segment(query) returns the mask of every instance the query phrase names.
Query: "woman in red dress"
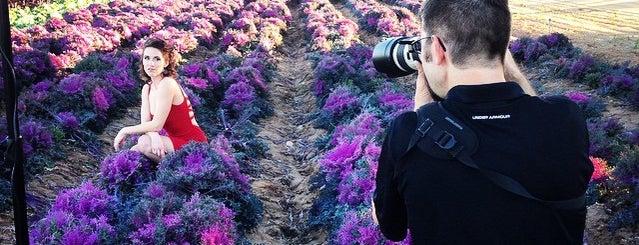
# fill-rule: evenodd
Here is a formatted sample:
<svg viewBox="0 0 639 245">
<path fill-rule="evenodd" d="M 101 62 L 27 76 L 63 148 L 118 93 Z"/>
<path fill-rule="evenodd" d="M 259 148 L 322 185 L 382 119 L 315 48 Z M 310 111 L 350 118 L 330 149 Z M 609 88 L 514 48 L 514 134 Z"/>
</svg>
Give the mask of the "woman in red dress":
<svg viewBox="0 0 639 245">
<path fill-rule="evenodd" d="M 142 87 L 141 98 L 141 123 L 133 126 L 123 127 L 118 133 L 113 142 L 114 148 L 117 152 L 125 138 L 132 134 L 144 134 L 139 137 L 137 144 L 130 149 L 141 153 L 158 163 L 167 153 L 171 153 L 179 149 L 190 141 L 207 142 L 207 138 L 196 121 L 190 101 L 175 78 L 177 74 L 175 53 L 174 48 L 163 40 L 155 38 L 151 38 L 145 42 L 139 69 L 140 76 L 147 83 Z M 163 128 L 169 136 L 164 136 L 157 133 Z"/>
</svg>

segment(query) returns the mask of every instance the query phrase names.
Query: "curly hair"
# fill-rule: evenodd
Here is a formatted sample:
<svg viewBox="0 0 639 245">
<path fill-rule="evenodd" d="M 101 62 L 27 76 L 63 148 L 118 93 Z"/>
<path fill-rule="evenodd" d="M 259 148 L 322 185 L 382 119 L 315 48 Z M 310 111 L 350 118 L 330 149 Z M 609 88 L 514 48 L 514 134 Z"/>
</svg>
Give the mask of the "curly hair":
<svg viewBox="0 0 639 245">
<path fill-rule="evenodd" d="M 165 41 L 161 39 L 152 37 L 147 40 L 144 44 L 144 49 L 151 47 L 160 50 L 163 55 L 163 57 L 168 63 L 168 65 L 161 74 L 165 77 L 171 77 L 175 78 L 177 75 L 176 55 L 174 47 Z M 140 61 L 138 72 L 141 79 L 147 84 L 151 79 L 146 73 L 144 69 L 143 61 Z"/>
</svg>

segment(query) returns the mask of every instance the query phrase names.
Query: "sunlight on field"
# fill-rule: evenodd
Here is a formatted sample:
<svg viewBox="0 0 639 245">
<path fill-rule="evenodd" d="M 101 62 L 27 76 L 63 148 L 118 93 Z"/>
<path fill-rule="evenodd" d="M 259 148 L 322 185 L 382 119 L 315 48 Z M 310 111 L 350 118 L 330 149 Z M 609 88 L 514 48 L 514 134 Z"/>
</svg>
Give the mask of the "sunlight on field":
<svg viewBox="0 0 639 245">
<path fill-rule="evenodd" d="M 523 1 L 518 0 L 510 2 L 514 23 L 525 20 L 530 21 L 535 21 L 546 25 L 547 29 L 538 31 L 570 31 L 578 33 L 585 32 L 612 35 L 629 35 L 627 36 L 639 35 L 639 2 L 630 0 L 599 2 L 580 1 L 578 4 L 571 1 Z"/>
<path fill-rule="evenodd" d="M 629 60 L 634 63 L 639 63 L 639 5 L 639 1 L 633 0 L 601 1 L 581 1 L 577 2 L 564 0 L 538 1 L 513 0 L 509 2 L 513 18 L 513 36 L 536 36 L 556 32 L 563 33 L 570 37 L 576 44 L 595 56 L 615 62 Z"/>
</svg>

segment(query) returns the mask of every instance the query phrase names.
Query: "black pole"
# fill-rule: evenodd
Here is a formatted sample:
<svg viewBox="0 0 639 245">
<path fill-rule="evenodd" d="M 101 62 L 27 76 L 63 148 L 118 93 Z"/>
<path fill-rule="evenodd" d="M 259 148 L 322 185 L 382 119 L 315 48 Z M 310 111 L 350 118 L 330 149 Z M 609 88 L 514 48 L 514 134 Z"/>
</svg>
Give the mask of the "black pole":
<svg viewBox="0 0 639 245">
<path fill-rule="evenodd" d="M 19 131 L 19 126 L 17 114 L 17 99 L 19 92 L 16 85 L 15 77 L 13 68 L 12 45 L 10 31 L 9 13 L 8 0 L 1 0 L 0 7 L 0 51 L 2 51 L 2 59 L 3 67 L 2 71 L 4 82 L 6 113 L 8 136 L 8 146 L 5 157 L 5 164 L 9 164 L 13 163 L 12 180 L 12 186 L 14 217 L 16 244 L 29 244 L 29 238 L 26 207 L 26 199 L 24 175 L 24 155 L 22 147 L 22 138 Z"/>
</svg>

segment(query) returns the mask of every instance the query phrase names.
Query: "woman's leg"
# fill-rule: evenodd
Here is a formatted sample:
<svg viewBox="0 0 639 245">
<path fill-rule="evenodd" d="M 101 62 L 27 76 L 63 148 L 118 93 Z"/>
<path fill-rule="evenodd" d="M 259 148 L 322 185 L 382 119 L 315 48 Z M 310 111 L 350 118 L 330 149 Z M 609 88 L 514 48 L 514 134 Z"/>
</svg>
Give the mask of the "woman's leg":
<svg viewBox="0 0 639 245">
<path fill-rule="evenodd" d="M 152 151 L 151 138 L 147 135 L 141 135 L 138 139 L 137 144 L 132 147 L 131 150 L 140 152 L 153 161 L 157 163 L 162 159 L 159 155 L 154 154 Z M 164 146 L 167 153 L 172 153 L 175 151 L 172 143 L 169 137 L 165 136 L 160 136 Z"/>
</svg>

